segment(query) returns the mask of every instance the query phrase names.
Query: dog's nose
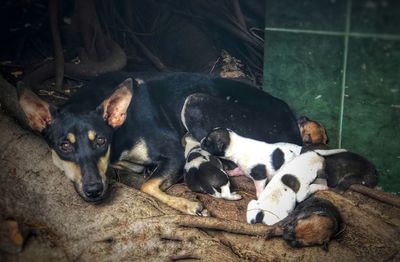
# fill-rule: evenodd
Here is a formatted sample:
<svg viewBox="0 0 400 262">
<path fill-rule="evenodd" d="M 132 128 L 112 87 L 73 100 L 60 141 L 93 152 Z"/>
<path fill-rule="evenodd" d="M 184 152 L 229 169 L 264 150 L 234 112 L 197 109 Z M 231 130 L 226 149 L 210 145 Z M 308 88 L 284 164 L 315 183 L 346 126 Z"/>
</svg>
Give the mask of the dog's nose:
<svg viewBox="0 0 400 262">
<path fill-rule="evenodd" d="M 87 197 L 93 199 L 98 197 L 102 194 L 103 190 L 103 186 L 102 183 L 93 183 L 95 184 L 90 184 L 84 187 L 84 192 L 86 196 Z"/>
</svg>

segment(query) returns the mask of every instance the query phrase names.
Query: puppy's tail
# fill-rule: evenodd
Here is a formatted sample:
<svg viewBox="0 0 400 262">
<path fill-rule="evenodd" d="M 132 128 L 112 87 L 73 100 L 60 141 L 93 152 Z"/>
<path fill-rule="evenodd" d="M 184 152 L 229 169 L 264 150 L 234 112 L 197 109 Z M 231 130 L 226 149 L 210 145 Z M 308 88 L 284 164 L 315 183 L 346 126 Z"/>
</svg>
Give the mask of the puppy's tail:
<svg viewBox="0 0 400 262">
<path fill-rule="evenodd" d="M 317 149 L 319 150 L 314 150 L 318 155 L 323 156 L 327 156 L 336 154 L 346 152 L 348 151 L 345 149 L 327 149 L 329 150 Z"/>
</svg>

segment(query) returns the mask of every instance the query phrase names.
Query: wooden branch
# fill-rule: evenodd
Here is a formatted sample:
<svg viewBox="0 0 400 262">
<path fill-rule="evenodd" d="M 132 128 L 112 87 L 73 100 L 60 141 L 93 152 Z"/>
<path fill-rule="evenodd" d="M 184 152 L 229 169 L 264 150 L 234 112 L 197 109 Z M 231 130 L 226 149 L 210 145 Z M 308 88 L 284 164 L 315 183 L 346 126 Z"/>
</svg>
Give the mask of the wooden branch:
<svg viewBox="0 0 400 262">
<path fill-rule="evenodd" d="M 54 69 L 55 73 L 55 86 L 56 90 L 61 90 L 63 85 L 64 69 L 64 58 L 62 45 L 60 35 L 58 24 L 58 18 L 60 2 L 59 0 L 49 0 L 48 5 L 49 21 L 53 42 L 54 55 L 55 61 L 55 65 Z"/>
<path fill-rule="evenodd" d="M 132 40 L 136 46 L 138 46 L 141 51 L 149 60 L 151 62 L 155 65 L 156 68 L 162 72 L 166 72 L 169 71 L 169 70 L 159 58 L 151 52 L 151 50 L 146 47 L 143 43 L 136 35 L 132 30 L 130 26 L 126 24 L 119 14 L 115 16 L 117 20 L 120 24 L 120 25 L 124 27 L 127 32 L 129 32 L 129 35 Z"/>
<path fill-rule="evenodd" d="M 194 227 L 206 229 L 218 230 L 233 233 L 254 236 L 260 236 L 266 238 L 270 236 L 277 236 L 282 235 L 282 229 L 278 226 L 268 226 L 261 224 L 250 225 L 250 224 L 234 221 L 229 221 L 221 219 L 215 218 L 206 217 L 206 218 L 201 217 L 185 216 L 180 216 L 176 218 L 176 223 L 181 226 L 190 227 Z"/>
<path fill-rule="evenodd" d="M 395 206 L 400 208 L 400 199 L 399 197 L 392 194 L 386 192 L 380 191 L 370 188 L 360 185 L 354 184 L 356 185 L 351 185 L 349 189 L 354 191 L 365 195 L 382 202 L 388 204 Z"/>
<path fill-rule="evenodd" d="M 88 61 L 83 63 L 77 64 L 69 63 L 65 63 L 65 74 L 71 77 L 76 78 L 85 79 L 89 79 L 102 74 L 110 72 L 117 71 L 121 69 L 126 65 L 127 59 L 126 55 L 122 48 L 111 39 L 107 39 L 106 42 L 110 51 L 109 55 L 107 56 L 105 60 L 99 62 L 95 62 L 90 60 L 85 60 Z M 38 68 L 34 71 L 26 75 L 22 80 L 28 85 L 34 85 L 43 81 L 53 76 L 53 70 L 55 66 L 55 61 L 49 61 L 42 66 Z"/>
<path fill-rule="evenodd" d="M 26 119 L 25 115 L 19 105 L 17 95 L 17 88 L 13 86 L 9 83 L 0 75 L 0 108 L 16 119 L 23 128 L 29 129 L 29 126 Z"/>
<path fill-rule="evenodd" d="M 244 16 L 241 9 L 239 0 L 232 0 L 232 4 L 234 13 L 237 19 L 243 30 L 247 30 L 247 24 L 246 24 Z"/>
</svg>

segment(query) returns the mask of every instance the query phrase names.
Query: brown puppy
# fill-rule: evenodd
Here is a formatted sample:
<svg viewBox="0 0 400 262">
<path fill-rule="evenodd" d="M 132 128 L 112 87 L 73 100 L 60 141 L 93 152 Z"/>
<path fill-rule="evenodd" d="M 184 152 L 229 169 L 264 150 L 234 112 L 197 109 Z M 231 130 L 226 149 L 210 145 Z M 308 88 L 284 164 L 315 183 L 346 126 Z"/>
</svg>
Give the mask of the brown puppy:
<svg viewBox="0 0 400 262">
<path fill-rule="evenodd" d="M 310 119 L 304 116 L 303 116 L 297 119 L 297 121 L 301 136 L 304 144 L 327 144 L 328 140 L 326 129 L 321 125 L 317 122 Z"/>
<path fill-rule="evenodd" d="M 329 201 L 324 199 L 314 197 L 310 197 L 298 205 L 292 213 L 279 224 L 283 230 L 283 238 L 291 247 L 300 247 L 318 245 L 322 245 L 323 249 L 327 251 L 329 240 L 335 236 L 340 231 L 342 220 L 339 210 Z"/>
</svg>

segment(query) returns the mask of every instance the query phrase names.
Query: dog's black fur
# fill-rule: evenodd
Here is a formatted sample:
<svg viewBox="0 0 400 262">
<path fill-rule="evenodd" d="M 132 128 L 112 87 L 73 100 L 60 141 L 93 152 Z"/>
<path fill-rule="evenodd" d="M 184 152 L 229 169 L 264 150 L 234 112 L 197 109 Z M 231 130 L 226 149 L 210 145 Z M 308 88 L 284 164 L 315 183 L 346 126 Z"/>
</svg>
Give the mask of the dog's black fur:
<svg viewBox="0 0 400 262">
<path fill-rule="evenodd" d="M 339 191 L 344 191 L 354 184 L 358 184 L 373 188 L 377 186 L 379 177 L 378 172 L 373 163 L 364 157 L 355 153 L 349 151 L 332 155 L 325 156 L 325 172 L 327 180 L 327 185 L 332 188 L 334 188 Z M 329 149 L 328 145 L 322 144 L 316 144 L 302 147 L 302 153 L 312 150 L 321 149 Z"/>
<path fill-rule="evenodd" d="M 184 182 L 191 191 L 209 194 L 217 198 L 223 198 L 229 200 L 237 200 L 241 199 L 241 196 L 230 190 L 230 181 L 226 172 L 224 171 L 222 162 L 216 157 L 201 149 L 200 143 L 196 140 L 188 133 L 182 138 L 182 143 L 185 148 L 185 152 L 186 162 L 184 168 Z"/>
<path fill-rule="evenodd" d="M 135 75 L 120 72 L 100 76 L 89 83 L 87 87 L 80 90 L 64 105 L 57 109 L 52 107 L 29 91 L 22 92 L 20 103 L 26 114 L 32 128 L 42 133 L 54 153 L 55 162 L 69 174 L 81 196 L 87 201 L 99 201 L 104 197 L 107 187 L 106 179 L 102 169 L 107 168 L 109 160 L 115 167 L 125 169 L 133 173 L 146 167 L 155 171 L 140 189 L 173 207 L 190 214 L 201 212 L 202 207 L 197 203 L 165 194 L 162 190 L 174 184 L 178 179 L 185 161 L 180 141 L 186 131 L 181 121 L 181 112 L 186 98 L 196 93 L 205 94 L 210 100 L 199 101 L 194 97 L 197 105 L 203 105 L 205 109 L 198 113 L 195 123 L 187 120 L 188 129 L 195 127 L 198 140 L 212 128 L 219 126 L 229 127 L 233 124 L 241 128 L 242 134 L 268 142 L 284 141 L 300 144 L 301 140 L 295 118 L 286 103 L 244 82 L 211 77 L 203 74 L 175 73 L 140 79 Z M 246 112 L 246 119 L 254 119 L 247 122 L 239 117 L 232 119 L 229 115 L 239 116 Z M 192 112 L 191 105 L 186 103 L 187 112 Z M 211 124 L 200 127 L 196 125 L 206 122 Z M 226 101 L 227 96 L 234 102 Z M 210 102 L 215 109 L 210 108 Z M 108 147 L 111 151 L 108 157 Z"/>
</svg>

